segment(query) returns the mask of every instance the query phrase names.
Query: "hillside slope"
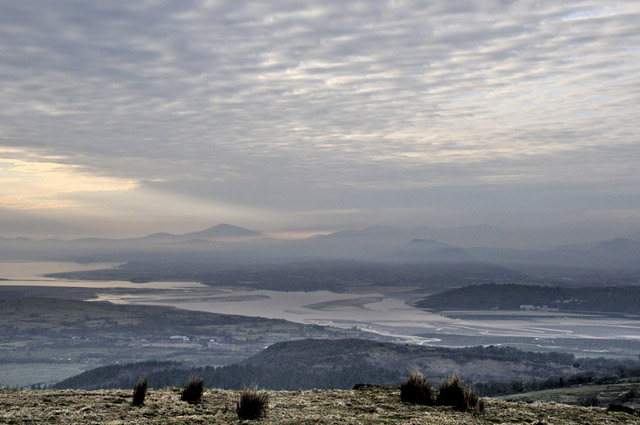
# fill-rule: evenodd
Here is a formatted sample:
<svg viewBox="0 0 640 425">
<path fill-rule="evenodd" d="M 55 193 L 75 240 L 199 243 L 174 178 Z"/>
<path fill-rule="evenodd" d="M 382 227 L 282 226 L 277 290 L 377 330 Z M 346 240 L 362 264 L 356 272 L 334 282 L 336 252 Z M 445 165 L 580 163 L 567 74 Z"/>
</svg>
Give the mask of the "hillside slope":
<svg viewBox="0 0 640 425">
<path fill-rule="evenodd" d="M 584 385 L 528 392 L 520 394 L 514 394 L 503 396 L 502 398 L 510 401 L 543 402 L 555 401 L 567 404 L 587 406 L 595 406 L 604 407 L 614 404 L 623 405 L 635 409 L 640 409 L 640 378 L 632 378 L 630 379 L 622 379 L 617 382 L 597 385 Z"/>
<path fill-rule="evenodd" d="M 439 310 L 488 310 L 492 309 L 507 310 L 519 310 L 525 306 L 532 309 L 541 308 L 553 308 L 562 311 L 579 311 L 636 314 L 640 314 L 640 293 L 638 286 L 612 287 L 583 287 L 573 288 L 512 284 L 492 284 L 473 285 L 449 290 L 428 296 L 415 304 L 419 308 Z"/>
<path fill-rule="evenodd" d="M 586 408 L 555 404 L 540 404 L 516 403 L 487 399 L 485 411 L 480 413 L 458 412 L 449 407 L 427 407 L 401 403 L 398 388 L 368 388 L 362 390 L 332 391 L 269 392 L 270 399 L 268 416 L 258 422 L 264 424 L 446 424 L 450 425 L 467 424 L 581 424 L 592 423 L 616 425 L 638 424 L 638 416 L 617 412 L 609 412 L 599 408 Z M 58 425 L 85 423 L 135 424 L 190 424 L 199 423 L 218 424 L 241 423 L 237 418 L 233 406 L 238 397 L 238 392 L 212 389 L 206 389 L 201 404 L 191 405 L 180 401 L 180 389 L 171 388 L 160 390 L 150 390 L 143 407 L 132 407 L 131 402 L 131 391 L 100 391 L 92 392 L 70 391 L 0 391 L 0 423 L 10 423 L 16 425 L 39 423 Z"/>
<path fill-rule="evenodd" d="M 573 355 L 558 353 L 538 353 L 524 352 L 508 347 L 488 347 L 450 348 L 395 344 L 355 339 L 326 340 L 307 339 L 274 344 L 249 359 L 233 365 L 216 368 L 211 367 L 191 368 L 183 366 L 171 366 L 151 372 L 141 372 L 142 365 L 138 363 L 108 366 L 91 370 L 57 383 L 55 388 L 94 390 L 108 388 L 131 388 L 140 377 L 147 376 L 152 387 L 179 385 L 191 376 L 201 376 L 207 385 L 229 389 L 239 389 L 249 384 L 276 390 L 293 390 L 314 388 L 325 389 L 347 389 L 360 382 L 383 384 L 399 384 L 412 369 L 422 370 L 434 383 L 439 383 L 445 378 L 457 371 L 469 382 L 543 380 L 554 377 L 569 376 L 596 368 L 603 373 L 615 367 L 617 363 L 590 364 L 586 359 L 577 364 Z"/>
</svg>

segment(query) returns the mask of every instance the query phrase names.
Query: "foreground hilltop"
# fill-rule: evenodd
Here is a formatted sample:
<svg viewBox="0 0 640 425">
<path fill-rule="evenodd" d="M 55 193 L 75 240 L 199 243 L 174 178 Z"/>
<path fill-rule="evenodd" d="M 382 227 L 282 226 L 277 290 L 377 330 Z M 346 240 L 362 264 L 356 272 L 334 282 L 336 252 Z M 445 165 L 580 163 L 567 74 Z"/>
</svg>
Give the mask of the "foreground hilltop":
<svg viewBox="0 0 640 425">
<path fill-rule="evenodd" d="M 609 412 L 600 408 L 587 408 L 555 404 L 512 402 L 489 399 L 485 400 L 485 411 L 478 413 L 456 411 L 449 407 L 429 407 L 407 404 L 400 401 L 400 392 L 398 388 L 365 387 L 364 389 L 347 391 L 321 390 L 286 392 L 269 392 L 269 411 L 267 417 L 255 423 L 268 424 L 495 424 L 584 424 L 588 423 L 609 424 L 638 424 L 638 416 L 617 412 Z M 239 392 L 214 389 L 205 389 L 201 403 L 193 405 L 180 401 L 180 388 L 167 388 L 159 390 L 150 390 L 143 407 L 132 407 L 131 391 L 110 390 L 98 391 L 44 391 L 6 390 L 0 391 L 0 423 L 17 425 L 26 424 L 67 424 L 90 423 L 128 424 L 190 424 L 199 423 L 218 424 L 243 423 L 236 416 L 234 404 Z"/>
</svg>

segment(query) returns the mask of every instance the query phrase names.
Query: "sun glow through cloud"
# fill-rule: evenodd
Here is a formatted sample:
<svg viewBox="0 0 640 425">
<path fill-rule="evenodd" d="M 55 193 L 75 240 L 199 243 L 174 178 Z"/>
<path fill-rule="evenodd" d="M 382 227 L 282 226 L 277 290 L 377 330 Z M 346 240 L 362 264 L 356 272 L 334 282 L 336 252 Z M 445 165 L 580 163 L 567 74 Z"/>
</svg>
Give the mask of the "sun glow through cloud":
<svg viewBox="0 0 640 425">
<path fill-rule="evenodd" d="M 378 211 L 397 211 L 394 224 L 443 226 L 518 223 L 578 217 L 593 211 L 640 208 L 640 148 L 637 118 L 640 114 L 640 28 L 640 3 L 620 1 L 525 1 L 375 2 L 361 1 L 285 2 L 112 2 L 66 3 L 28 0 L 6 4 L 0 17 L 0 49 L 4 54 L 0 69 L 0 149 L 5 151 L 0 204 L 5 209 L 83 210 L 81 214 L 113 211 L 114 217 L 136 216 L 144 226 L 143 211 L 168 214 L 163 222 L 200 219 L 203 226 L 240 216 L 249 227 L 278 232 L 370 226 Z M 523 197 L 541 200 L 525 212 L 519 208 Z M 571 211 L 556 207 L 574 198 Z M 477 199 L 489 189 L 492 201 Z"/>
<path fill-rule="evenodd" d="M 0 207 L 21 210 L 63 208 L 86 206 L 86 201 L 78 200 L 78 194 L 83 193 L 108 192 L 126 192 L 135 189 L 138 184 L 134 181 L 93 175 L 81 170 L 80 167 L 52 162 L 27 161 L 18 159 L 4 158 L 0 156 Z M 19 151 L 13 150 L 11 154 L 16 155 Z"/>
</svg>

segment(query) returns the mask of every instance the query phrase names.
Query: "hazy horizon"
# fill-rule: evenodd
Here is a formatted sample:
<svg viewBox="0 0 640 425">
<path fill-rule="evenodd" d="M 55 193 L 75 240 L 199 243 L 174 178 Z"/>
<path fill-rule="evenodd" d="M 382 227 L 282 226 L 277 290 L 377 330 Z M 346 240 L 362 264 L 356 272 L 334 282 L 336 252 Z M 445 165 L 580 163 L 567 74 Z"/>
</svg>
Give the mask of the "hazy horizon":
<svg viewBox="0 0 640 425">
<path fill-rule="evenodd" d="M 237 1 L 63 2 L 29 1 L 3 2 L 0 17 L 0 112 L 0 236 L 46 238 L 135 237 L 157 232 L 186 233 L 223 223 L 259 230 L 270 236 L 292 238 L 379 225 L 407 228 L 423 226 L 436 229 L 486 224 L 534 246 L 606 240 L 640 233 L 640 144 L 637 118 L 640 114 L 640 5 L 632 2 L 470 1 L 282 2 L 249 3 Z"/>
<path fill-rule="evenodd" d="M 138 232 L 123 235 L 103 234 L 98 232 L 87 235 L 69 235 L 63 238 L 53 237 L 32 237 L 21 234 L 0 234 L 0 238 L 28 238 L 38 241 L 50 240 L 54 239 L 64 241 L 81 240 L 87 238 L 102 238 L 116 240 L 126 240 L 164 234 L 175 236 L 183 236 L 225 226 L 256 232 L 256 236 L 240 236 L 236 240 L 249 242 L 253 239 L 271 239 L 296 241 L 310 240 L 321 236 L 338 235 L 346 231 L 345 235 L 361 234 L 362 235 L 379 233 L 379 241 L 386 243 L 398 238 L 398 235 L 404 235 L 407 243 L 410 239 L 420 240 L 425 239 L 435 241 L 445 241 L 456 245 L 473 247 L 549 248 L 601 242 L 621 238 L 640 241 L 640 232 L 622 234 L 599 232 L 582 234 L 578 239 L 569 239 L 564 235 L 559 235 L 555 238 L 543 237 L 535 237 L 536 229 L 530 229 L 531 234 L 527 235 L 522 230 L 518 233 L 487 225 L 474 225 L 444 228 L 434 228 L 426 226 L 409 227 L 397 226 L 377 225 L 319 231 L 265 231 L 255 228 L 249 229 L 229 223 L 220 223 L 206 228 L 193 228 L 186 231 L 169 232 L 162 229 L 152 233 Z M 219 238 L 213 238 L 225 241 L 225 237 Z M 203 238 L 194 235 L 194 239 Z M 231 236 L 230 241 L 234 240 L 235 236 Z M 485 237 L 487 243 L 482 243 Z"/>
</svg>

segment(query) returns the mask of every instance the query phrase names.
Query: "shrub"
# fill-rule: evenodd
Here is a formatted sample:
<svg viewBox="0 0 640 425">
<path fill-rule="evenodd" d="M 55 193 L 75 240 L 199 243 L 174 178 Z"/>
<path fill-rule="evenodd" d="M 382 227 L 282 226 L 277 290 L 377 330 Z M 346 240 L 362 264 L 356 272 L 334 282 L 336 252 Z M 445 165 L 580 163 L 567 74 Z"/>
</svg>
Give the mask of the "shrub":
<svg viewBox="0 0 640 425">
<path fill-rule="evenodd" d="M 608 408 L 607 410 L 611 412 L 622 412 L 627 413 L 633 415 L 637 414 L 636 410 L 628 406 L 623 405 L 619 404 L 609 404 Z"/>
<path fill-rule="evenodd" d="M 432 405 L 433 401 L 432 390 L 431 386 L 425 377 L 418 371 L 415 370 L 410 373 L 408 381 L 402 384 L 400 388 L 401 392 L 401 401 L 414 404 Z"/>
<path fill-rule="evenodd" d="M 484 403 L 479 398 L 475 390 L 471 387 L 464 384 L 459 374 L 455 372 L 455 374 L 443 382 L 436 400 L 436 404 L 441 405 L 452 406 L 461 411 L 482 411 L 484 408 Z"/>
<path fill-rule="evenodd" d="M 239 418 L 246 420 L 251 420 L 260 418 L 266 416 L 268 407 L 269 398 L 267 392 L 261 392 L 251 389 L 245 389 L 241 391 L 239 399 L 236 403 L 236 411 Z"/>
<path fill-rule="evenodd" d="M 596 407 L 600 406 L 600 401 L 597 395 L 593 395 L 591 396 L 584 397 L 580 399 L 579 400 L 579 404 L 580 406 L 589 407 Z"/>
<path fill-rule="evenodd" d="M 135 385 L 133 391 L 133 400 L 132 404 L 135 406 L 143 406 L 147 390 L 147 378 L 138 381 Z"/>
<path fill-rule="evenodd" d="M 200 378 L 195 378 L 191 377 L 185 386 L 182 392 L 181 400 L 187 402 L 191 404 L 195 404 L 199 402 L 201 398 L 203 391 L 203 380 Z"/>
</svg>

